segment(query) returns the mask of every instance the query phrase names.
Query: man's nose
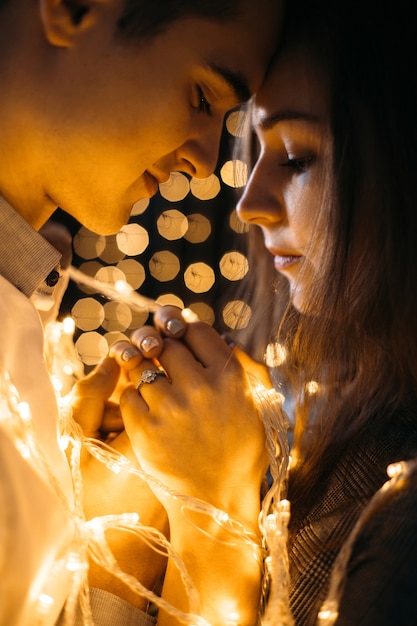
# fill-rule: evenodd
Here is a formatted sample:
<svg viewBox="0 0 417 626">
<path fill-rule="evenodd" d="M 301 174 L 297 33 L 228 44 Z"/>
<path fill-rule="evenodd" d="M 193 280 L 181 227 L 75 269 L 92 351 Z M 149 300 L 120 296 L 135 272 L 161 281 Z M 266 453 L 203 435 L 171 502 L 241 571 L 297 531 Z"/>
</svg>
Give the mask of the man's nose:
<svg viewBox="0 0 417 626">
<path fill-rule="evenodd" d="M 178 163 L 178 169 L 196 178 L 206 178 L 212 174 L 218 162 L 220 143 L 223 126 L 223 122 L 219 120 L 214 123 L 205 122 L 204 127 L 190 137 L 176 152 L 176 159 Z"/>
</svg>

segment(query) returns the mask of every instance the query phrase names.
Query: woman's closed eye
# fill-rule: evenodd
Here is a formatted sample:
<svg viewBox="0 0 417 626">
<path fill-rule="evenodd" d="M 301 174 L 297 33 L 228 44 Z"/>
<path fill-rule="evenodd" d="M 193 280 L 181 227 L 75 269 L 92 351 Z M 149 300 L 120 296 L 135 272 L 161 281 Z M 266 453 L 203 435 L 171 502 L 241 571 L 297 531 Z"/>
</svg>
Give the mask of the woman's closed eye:
<svg viewBox="0 0 417 626">
<path fill-rule="evenodd" d="M 292 158 L 288 158 L 287 162 L 280 163 L 280 166 L 289 168 L 293 170 L 297 173 L 303 173 L 311 166 L 315 159 L 314 156 L 308 156 L 306 157 Z"/>
</svg>

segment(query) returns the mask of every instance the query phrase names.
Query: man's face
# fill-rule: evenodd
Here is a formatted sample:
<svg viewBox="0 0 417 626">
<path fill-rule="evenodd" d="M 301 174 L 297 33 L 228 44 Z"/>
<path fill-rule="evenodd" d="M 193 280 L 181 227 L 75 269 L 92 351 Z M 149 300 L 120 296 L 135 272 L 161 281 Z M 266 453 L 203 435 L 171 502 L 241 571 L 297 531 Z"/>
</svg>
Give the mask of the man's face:
<svg viewBox="0 0 417 626">
<path fill-rule="evenodd" d="M 207 177 L 215 167 L 224 115 L 258 87 L 276 43 L 279 10 L 273 0 L 257 0 L 239 21 L 217 23 L 200 19 L 183 19 L 172 23 L 162 35 L 140 45 L 114 39 L 115 21 L 110 13 L 68 48 L 50 47 L 48 54 L 55 59 L 46 66 L 50 97 L 53 102 L 41 123 L 41 134 L 49 139 L 41 148 L 47 151 L 47 166 L 42 173 L 46 197 L 55 206 L 61 207 L 90 229 L 105 234 L 116 232 L 128 220 L 132 206 L 138 199 L 154 196 L 159 182 L 167 180 L 171 171 L 183 171 L 195 177 Z"/>
</svg>

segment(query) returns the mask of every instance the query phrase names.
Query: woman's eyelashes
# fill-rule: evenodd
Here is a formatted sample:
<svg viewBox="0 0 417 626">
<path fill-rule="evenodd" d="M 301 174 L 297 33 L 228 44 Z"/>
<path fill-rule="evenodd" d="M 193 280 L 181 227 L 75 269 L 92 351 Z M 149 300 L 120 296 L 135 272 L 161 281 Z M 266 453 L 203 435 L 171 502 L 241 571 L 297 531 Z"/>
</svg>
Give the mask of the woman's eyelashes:
<svg viewBox="0 0 417 626">
<path fill-rule="evenodd" d="M 313 163 L 315 159 L 311 154 L 310 156 L 300 157 L 290 157 L 284 162 L 280 163 L 280 166 L 289 168 L 297 173 L 302 173 L 306 171 Z"/>
</svg>

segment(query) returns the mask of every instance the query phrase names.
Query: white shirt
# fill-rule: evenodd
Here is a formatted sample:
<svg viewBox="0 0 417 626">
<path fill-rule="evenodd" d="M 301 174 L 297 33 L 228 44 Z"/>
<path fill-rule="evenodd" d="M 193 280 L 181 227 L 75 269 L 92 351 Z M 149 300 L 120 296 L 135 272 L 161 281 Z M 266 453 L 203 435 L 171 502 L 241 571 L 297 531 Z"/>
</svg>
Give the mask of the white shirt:
<svg viewBox="0 0 417 626">
<path fill-rule="evenodd" d="M 66 566 L 74 529 L 70 512 L 72 508 L 72 483 L 69 468 L 63 452 L 59 449 L 57 432 L 58 422 L 56 399 L 44 361 L 43 348 L 43 330 L 39 315 L 28 297 L 32 295 L 59 261 L 60 254 L 1 199 L 0 207 L 0 492 L 0 626 L 48 626 L 54 624 L 71 589 L 72 574 Z M 24 410 L 21 418 L 17 410 L 20 406 Z"/>
<path fill-rule="evenodd" d="M 0 570 L 0 626 L 53 626 L 57 621 L 66 602 L 73 590 L 73 570 L 67 566 L 78 556 L 73 517 L 73 487 L 68 463 L 58 444 L 58 410 L 55 395 L 44 359 L 44 339 L 41 318 L 34 305 L 39 304 L 43 310 L 54 304 L 54 291 L 44 280 L 57 266 L 61 255 L 0 197 Z M 116 596 L 100 590 L 91 590 L 91 606 L 95 626 L 150 626 L 155 620 Z M 74 623 L 82 624 L 79 613 Z M 24 410 L 21 417 L 18 412 L 19 404 Z"/>
</svg>

